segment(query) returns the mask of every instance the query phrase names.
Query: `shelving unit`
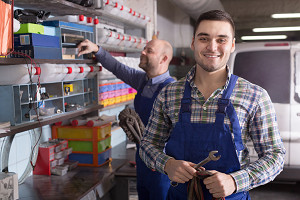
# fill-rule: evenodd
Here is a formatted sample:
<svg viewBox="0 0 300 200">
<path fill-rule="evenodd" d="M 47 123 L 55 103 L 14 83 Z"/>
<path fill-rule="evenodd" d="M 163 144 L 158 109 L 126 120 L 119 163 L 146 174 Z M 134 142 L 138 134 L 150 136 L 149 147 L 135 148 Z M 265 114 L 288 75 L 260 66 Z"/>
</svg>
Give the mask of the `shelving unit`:
<svg viewBox="0 0 300 200">
<path fill-rule="evenodd" d="M 96 9 L 92 7 L 91 8 L 87 7 L 84 7 L 74 3 L 64 0 L 19 0 L 14 2 L 15 6 L 24 8 L 33 9 L 32 8 L 44 10 L 45 10 L 46 7 L 46 11 L 51 12 L 52 15 L 79 15 L 81 14 L 89 16 L 96 16 L 104 18 L 102 19 L 107 19 L 111 21 L 116 24 L 140 28 L 145 28 L 145 26 L 131 22 L 121 17 L 114 15 L 111 14 L 102 9 Z"/>
<path fill-rule="evenodd" d="M 48 59 L 34 59 L 34 61 L 36 64 L 49 63 L 54 64 L 52 63 L 59 64 L 72 64 L 70 63 L 79 64 L 85 64 L 83 63 L 90 64 L 95 64 L 96 62 L 96 61 L 91 59 L 75 60 L 66 60 Z M 29 64 L 30 66 L 30 60 L 27 58 L 0 58 L 0 67 L 5 67 L 5 65 L 23 64 Z"/>
<path fill-rule="evenodd" d="M 66 106 L 74 104 L 76 105 L 75 109 L 81 109 L 86 106 L 98 104 L 98 93 L 96 76 L 92 79 L 84 79 L 65 82 L 60 82 L 42 83 L 41 86 L 46 91 L 50 98 L 38 99 L 37 96 L 38 85 L 36 83 L 20 85 L 12 85 L 0 86 L 0 97 L 1 101 L 0 108 L 2 111 L 0 114 L 0 121 L 10 121 L 11 125 L 16 125 L 36 120 L 38 115 L 40 119 L 51 117 L 59 113 L 65 113 L 71 111 L 70 107 Z M 65 83 L 74 85 L 74 91 L 68 94 L 65 93 L 64 86 Z"/>
</svg>

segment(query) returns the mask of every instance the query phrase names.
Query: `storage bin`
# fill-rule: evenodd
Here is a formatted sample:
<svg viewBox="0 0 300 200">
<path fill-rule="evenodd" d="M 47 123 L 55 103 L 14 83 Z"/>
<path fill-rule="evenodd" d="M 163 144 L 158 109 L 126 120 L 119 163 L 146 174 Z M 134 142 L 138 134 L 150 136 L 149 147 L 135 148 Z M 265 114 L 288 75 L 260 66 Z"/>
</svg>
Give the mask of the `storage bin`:
<svg viewBox="0 0 300 200">
<path fill-rule="evenodd" d="M 53 48 L 47 47 L 33 46 L 27 45 L 29 46 L 23 46 L 15 47 L 15 52 L 19 52 L 24 53 L 31 57 L 31 58 L 40 59 L 61 59 L 62 57 L 62 55 L 61 48 Z M 17 57 L 23 58 L 23 56 L 16 54 L 12 54 L 11 56 L 15 58 L 19 58 Z"/>
<path fill-rule="evenodd" d="M 52 126 L 52 138 L 62 138 L 68 140 L 68 145 L 72 150 L 73 153 L 69 155 L 69 159 L 72 160 L 78 161 L 80 166 L 92 166 L 96 167 L 100 166 L 104 164 L 110 160 L 111 152 L 110 153 L 111 145 L 111 123 L 109 123 L 98 127 L 76 126 L 78 127 L 68 126 Z"/>
<path fill-rule="evenodd" d="M 80 163 L 77 165 L 82 166 L 91 166 L 98 167 L 103 165 L 107 163 L 111 160 L 111 146 L 110 148 L 101 153 L 97 154 L 89 153 L 73 153 L 69 155 L 69 159 L 72 160 L 78 161 Z"/>
<path fill-rule="evenodd" d="M 72 147 L 72 151 L 75 152 L 93 152 L 93 141 L 86 141 L 72 140 L 68 140 L 69 147 Z M 99 141 L 97 141 L 97 145 L 98 153 L 102 152 L 109 148 L 111 144 L 111 135 L 110 135 L 105 138 Z"/>
<path fill-rule="evenodd" d="M 22 24 L 21 23 L 20 28 L 15 34 L 26 33 L 31 33 L 44 34 L 44 26 L 39 24 L 27 23 L 26 24 Z"/>
<path fill-rule="evenodd" d="M 56 48 L 60 48 L 60 38 L 55 36 L 44 35 L 32 33 L 28 33 L 26 34 L 14 34 L 14 43 L 15 47 L 20 46 L 25 46 L 29 45 L 34 46 L 51 47 Z"/>
<path fill-rule="evenodd" d="M 60 32 L 59 28 L 48 26 L 44 26 L 44 35 L 53 36 L 61 37 L 60 36 Z"/>
<path fill-rule="evenodd" d="M 68 126 L 52 126 L 52 137 L 54 138 L 73 139 L 93 139 L 93 133 L 95 130 L 96 138 L 97 139 L 103 139 L 109 135 L 111 134 L 111 123 L 97 127 L 77 126 L 78 127 Z"/>
</svg>

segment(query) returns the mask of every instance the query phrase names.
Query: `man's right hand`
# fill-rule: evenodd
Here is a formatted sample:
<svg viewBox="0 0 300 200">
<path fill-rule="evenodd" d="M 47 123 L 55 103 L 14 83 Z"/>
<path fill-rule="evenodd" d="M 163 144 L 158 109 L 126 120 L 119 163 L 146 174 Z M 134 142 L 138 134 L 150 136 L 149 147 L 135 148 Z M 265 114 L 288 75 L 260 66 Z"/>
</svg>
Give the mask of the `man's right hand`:
<svg viewBox="0 0 300 200">
<path fill-rule="evenodd" d="M 98 45 L 97 45 L 90 41 L 86 39 L 83 41 L 77 46 L 78 50 L 78 57 L 84 54 L 93 53 L 91 52 L 96 53 L 100 50 L 99 49 Z"/>
<path fill-rule="evenodd" d="M 165 172 L 167 173 L 170 180 L 179 183 L 184 183 L 188 181 L 193 178 L 194 174 L 196 173 L 196 169 L 192 168 L 195 164 L 194 163 L 181 160 L 176 160 L 173 158 L 172 158 L 168 160 L 165 166 Z"/>
</svg>

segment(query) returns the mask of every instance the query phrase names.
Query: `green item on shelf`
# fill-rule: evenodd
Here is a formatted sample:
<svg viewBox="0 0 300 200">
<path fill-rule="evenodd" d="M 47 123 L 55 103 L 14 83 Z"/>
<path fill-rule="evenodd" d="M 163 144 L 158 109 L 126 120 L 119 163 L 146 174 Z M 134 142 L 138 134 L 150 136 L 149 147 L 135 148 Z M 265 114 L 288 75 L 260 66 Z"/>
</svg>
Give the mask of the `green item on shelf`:
<svg viewBox="0 0 300 200">
<path fill-rule="evenodd" d="M 44 26 L 39 24 L 27 23 L 26 24 L 22 24 L 21 23 L 20 28 L 17 33 L 16 31 L 15 34 L 25 33 L 29 33 L 44 34 Z"/>
</svg>

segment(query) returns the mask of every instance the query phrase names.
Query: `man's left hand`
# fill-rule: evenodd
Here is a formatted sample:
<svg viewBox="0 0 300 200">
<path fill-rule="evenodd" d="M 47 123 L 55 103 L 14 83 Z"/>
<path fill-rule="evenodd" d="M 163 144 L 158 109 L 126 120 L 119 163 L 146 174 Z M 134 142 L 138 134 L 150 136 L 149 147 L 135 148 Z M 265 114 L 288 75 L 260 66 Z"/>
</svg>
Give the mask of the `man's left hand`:
<svg viewBox="0 0 300 200">
<path fill-rule="evenodd" d="M 234 180 L 232 176 L 227 174 L 222 173 L 214 170 L 209 170 L 213 175 L 209 177 L 204 179 L 203 182 L 206 186 L 206 187 L 215 199 L 216 198 L 220 198 L 228 196 L 232 194 L 236 189 L 236 185 Z"/>
</svg>

